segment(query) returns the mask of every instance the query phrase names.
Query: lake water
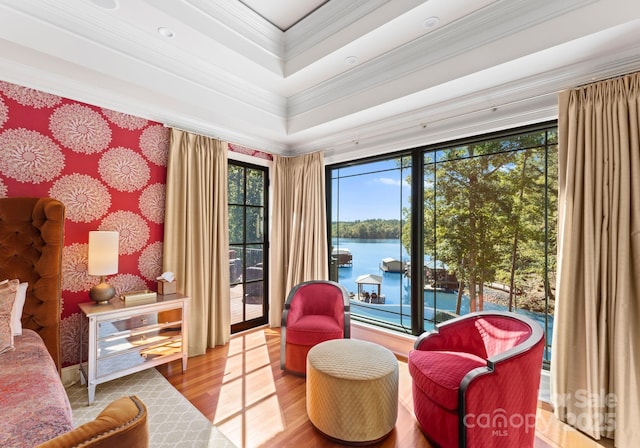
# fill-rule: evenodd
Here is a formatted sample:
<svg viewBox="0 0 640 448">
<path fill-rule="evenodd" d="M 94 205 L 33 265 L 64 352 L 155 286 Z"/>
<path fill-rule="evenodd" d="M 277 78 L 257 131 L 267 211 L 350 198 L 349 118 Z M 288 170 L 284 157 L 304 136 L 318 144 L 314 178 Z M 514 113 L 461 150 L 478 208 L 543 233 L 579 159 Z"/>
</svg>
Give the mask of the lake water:
<svg viewBox="0 0 640 448">
<path fill-rule="evenodd" d="M 385 240 L 345 239 L 340 239 L 340 248 L 348 248 L 352 254 L 352 266 L 338 268 L 339 282 L 350 292 L 357 293 L 356 279 L 362 274 L 373 274 L 382 276 L 381 293 L 386 296 L 386 304 L 399 304 L 401 296 L 405 299 L 405 303 L 409 304 L 410 282 L 402 273 L 387 273 L 382 271 L 380 267 L 383 258 L 391 257 L 403 261 L 409 261 L 409 256 L 400 244 L 399 240 Z M 374 286 L 365 286 L 365 290 L 371 291 Z M 334 247 L 338 246 L 334 242 Z"/>
<path fill-rule="evenodd" d="M 338 268 L 338 281 L 350 292 L 357 294 L 358 288 L 355 280 L 364 273 L 382 276 L 381 292 L 385 297 L 385 305 L 376 305 L 356 301 L 352 301 L 352 312 L 377 320 L 410 329 L 411 325 L 410 316 L 410 279 L 402 273 L 388 273 L 381 270 L 382 259 L 390 257 L 402 261 L 407 262 L 411 259 L 398 240 L 388 239 L 340 239 L 339 246 L 337 241 L 333 241 L 334 248 L 348 248 L 352 254 L 352 265 Z M 426 290 L 424 294 L 425 306 L 425 329 L 433 329 L 434 309 L 451 312 L 455 312 L 457 297 L 457 292 L 430 291 Z M 552 334 L 553 322 L 553 316 L 548 316 L 548 320 L 544 320 L 546 315 L 525 310 L 517 310 L 517 314 L 523 314 L 536 320 L 543 328 L 547 327 L 547 339 L 550 344 Z M 485 301 L 484 310 L 508 311 L 506 307 Z M 469 296 L 463 295 L 461 306 L 461 315 L 469 312 Z M 377 288 L 372 285 L 364 285 L 363 290 L 370 292 Z"/>
</svg>

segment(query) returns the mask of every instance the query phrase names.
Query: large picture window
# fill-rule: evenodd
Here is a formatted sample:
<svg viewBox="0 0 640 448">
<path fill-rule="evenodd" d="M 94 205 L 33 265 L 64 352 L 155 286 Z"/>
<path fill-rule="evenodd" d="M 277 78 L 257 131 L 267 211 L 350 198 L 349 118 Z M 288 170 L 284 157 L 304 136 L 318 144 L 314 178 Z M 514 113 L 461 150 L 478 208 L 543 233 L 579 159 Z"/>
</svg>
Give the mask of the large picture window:
<svg viewBox="0 0 640 448">
<path fill-rule="evenodd" d="M 411 167 L 411 156 L 401 156 L 331 169 L 331 232 L 331 261 L 330 278 L 338 281 L 349 291 L 352 298 L 351 308 L 352 314 L 384 326 L 411 331 L 411 311 L 409 279 L 406 275 L 409 262 L 411 240 L 402 238 L 403 232 L 408 231 L 404 217 L 407 213 L 411 191 L 410 179 Z"/>
<path fill-rule="evenodd" d="M 331 274 L 351 293 L 353 318 L 411 334 L 419 334 L 438 323 L 456 316 L 479 310 L 499 310 L 524 314 L 537 320 L 545 331 L 547 342 L 545 359 L 549 360 L 553 321 L 555 277 L 557 194 L 557 138 L 555 125 L 545 125 L 414 150 L 380 159 L 373 159 L 328 167 L 332 255 Z"/>
</svg>

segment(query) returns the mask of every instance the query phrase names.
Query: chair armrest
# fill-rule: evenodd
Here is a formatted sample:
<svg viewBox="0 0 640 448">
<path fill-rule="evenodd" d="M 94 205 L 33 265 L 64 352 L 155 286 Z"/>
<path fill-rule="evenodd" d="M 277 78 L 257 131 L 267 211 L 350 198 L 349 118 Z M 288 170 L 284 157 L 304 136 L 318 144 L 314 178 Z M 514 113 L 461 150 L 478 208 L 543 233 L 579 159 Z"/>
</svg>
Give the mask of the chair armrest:
<svg viewBox="0 0 640 448">
<path fill-rule="evenodd" d="M 509 349 L 488 358 L 486 367 L 479 367 L 467 373 L 461 382 L 459 392 L 461 401 L 471 387 L 476 387 L 481 383 L 487 383 L 498 380 L 504 385 L 513 383 L 519 387 L 523 384 L 529 384 L 521 381 L 531 375 L 539 379 L 545 342 L 543 330 L 537 323 L 528 317 L 518 316 L 518 320 L 526 324 L 532 330 L 527 339 Z M 457 326 L 446 326 L 447 330 L 458 327 Z M 476 313 L 475 318 L 480 318 L 482 313 Z M 510 314 L 504 313 L 509 319 L 514 317 Z M 458 403 L 463 407 L 459 408 L 464 410 L 464 402 Z M 473 315 L 467 315 L 467 319 L 471 321 L 468 317 Z"/>
<path fill-rule="evenodd" d="M 465 417 L 460 421 L 459 434 L 460 446 L 464 446 L 469 437 L 477 440 L 477 433 L 488 431 L 493 434 L 501 434 L 501 431 L 509 431 L 509 425 L 525 426 L 525 434 L 535 431 L 537 401 L 542 367 L 542 358 L 544 347 L 544 338 L 540 337 L 523 349 L 516 347 L 504 353 L 490 358 L 486 367 L 479 367 L 467 373 L 461 382 L 458 394 L 458 412 Z M 519 446 L 529 445 L 523 439 Z M 476 432 L 475 436 L 469 435 Z"/>
<path fill-rule="evenodd" d="M 136 396 L 123 397 L 110 403 L 95 419 L 57 437 L 37 446 L 37 448 L 62 448 L 79 446 L 101 448 L 113 447 L 144 448 L 149 447 L 149 432 L 147 418 L 147 409 L 143 402 Z"/>
<path fill-rule="evenodd" d="M 463 395 L 467 392 L 470 386 L 476 387 L 481 383 L 488 383 L 492 381 L 498 381 L 503 384 L 514 383 L 520 386 L 524 378 L 531 373 L 539 378 L 542 367 L 542 358 L 544 347 L 544 338 L 542 334 L 534 334 L 527 341 L 505 352 L 487 359 L 487 366 L 479 367 L 467 373 L 461 382 L 460 389 L 460 394 Z"/>
<path fill-rule="evenodd" d="M 462 317 L 453 319 L 437 325 L 434 330 L 424 333 L 418 337 L 414 344 L 414 349 L 419 350 L 429 350 L 433 351 L 442 350 L 471 353 L 482 358 L 487 358 L 486 351 L 482 339 L 475 325 L 475 319 L 464 316 Z"/>
</svg>

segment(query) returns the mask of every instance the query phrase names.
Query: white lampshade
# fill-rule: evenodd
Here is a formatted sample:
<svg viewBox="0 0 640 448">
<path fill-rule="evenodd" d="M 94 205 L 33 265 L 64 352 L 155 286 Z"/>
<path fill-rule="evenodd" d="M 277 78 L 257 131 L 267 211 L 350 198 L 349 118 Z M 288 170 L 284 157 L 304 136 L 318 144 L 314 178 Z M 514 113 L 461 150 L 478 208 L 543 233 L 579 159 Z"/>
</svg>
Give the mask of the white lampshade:
<svg viewBox="0 0 640 448">
<path fill-rule="evenodd" d="M 88 268 L 87 272 L 89 275 L 102 276 L 118 273 L 119 234 L 120 233 L 116 231 L 89 231 Z"/>
</svg>

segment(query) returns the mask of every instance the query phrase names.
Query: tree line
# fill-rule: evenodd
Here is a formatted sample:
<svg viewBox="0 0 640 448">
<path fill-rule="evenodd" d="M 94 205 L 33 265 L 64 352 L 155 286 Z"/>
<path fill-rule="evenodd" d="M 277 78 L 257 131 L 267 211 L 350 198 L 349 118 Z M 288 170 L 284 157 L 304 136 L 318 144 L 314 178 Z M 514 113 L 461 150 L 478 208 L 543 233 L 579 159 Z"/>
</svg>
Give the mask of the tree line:
<svg viewBox="0 0 640 448">
<path fill-rule="evenodd" d="M 400 239 L 402 231 L 402 227 L 403 223 L 397 219 L 368 219 L 364 220 L 358 220 L 351 222 L 340 221 L 332 223 L 331 235 L 340 235 L 341 238 L 366 239 Z"/>
</svg>

